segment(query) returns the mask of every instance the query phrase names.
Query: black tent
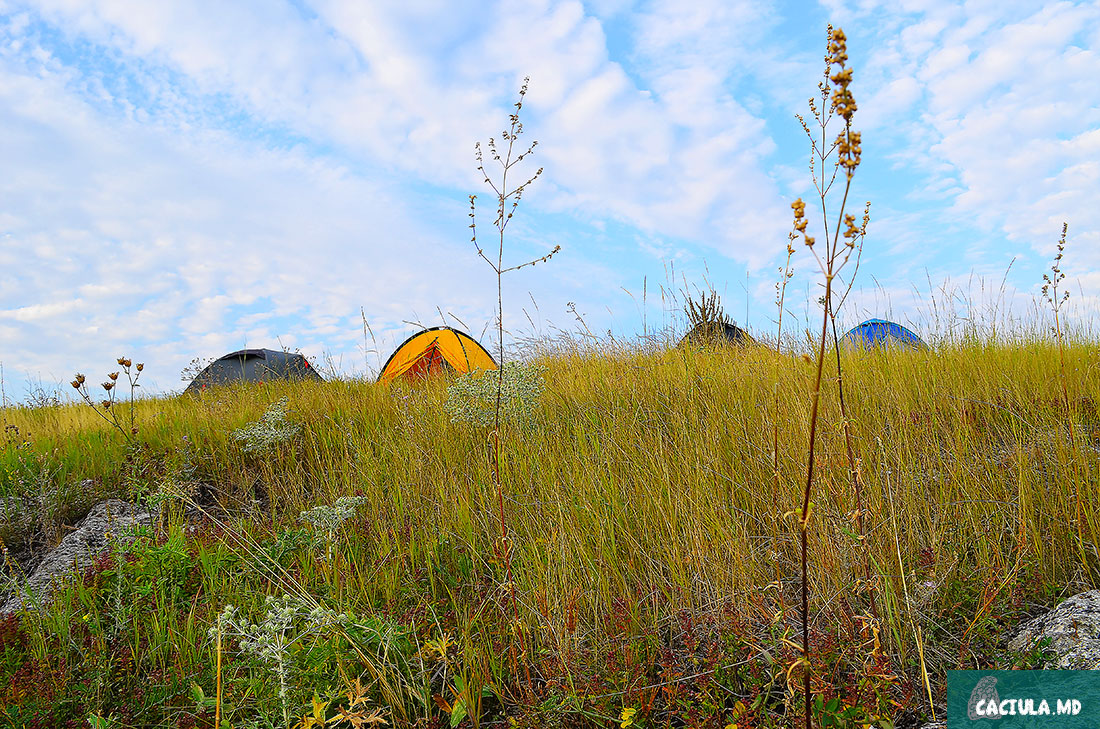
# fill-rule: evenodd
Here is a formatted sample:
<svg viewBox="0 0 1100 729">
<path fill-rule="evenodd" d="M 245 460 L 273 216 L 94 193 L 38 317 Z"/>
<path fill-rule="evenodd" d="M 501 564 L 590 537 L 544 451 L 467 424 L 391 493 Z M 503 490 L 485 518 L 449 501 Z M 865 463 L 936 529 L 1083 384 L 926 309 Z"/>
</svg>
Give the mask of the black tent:
<svg viewBox="0 0 1100 729">
<path fill-rule="evenodd" d="M 744 330 L 731 323 L 700 323 L 690 330 L 681 340 L 678 346 L 682 347 L 689 345 L 701 346 L 712 345 L 733 345 L 742 346 L 755 343 L 754 339 Z"/>
<path fill-rule="evenodd" d="M 310 379 L 322 382 L 321 377 L 301 354 L 290 353 L 266 349 L 244 349 L 224 356 L 209 364 L 186 388 L 185 393 L 199 393 L 208 386 L 241 382 L 262 382 L 272 380 L 295 380 Z"/>
</svg>

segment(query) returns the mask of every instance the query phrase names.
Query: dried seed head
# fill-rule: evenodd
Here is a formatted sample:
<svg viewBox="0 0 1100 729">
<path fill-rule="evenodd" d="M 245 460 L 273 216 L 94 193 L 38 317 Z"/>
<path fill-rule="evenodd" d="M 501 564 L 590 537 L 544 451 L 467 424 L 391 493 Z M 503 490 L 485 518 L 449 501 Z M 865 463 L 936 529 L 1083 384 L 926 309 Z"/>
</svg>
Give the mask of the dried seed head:
<svg viewBox="0 0 1100 729">
<path fill-rule="evenodd" d="M 846 122 L 850 121 L 857 108 L 854 98 L 849 89 L 853 76 L 853 70 L 845 67 L 848 57 L 846 50 L 846 37 L 842 29 L 829 30 L 828 56 L 826 58 L 826 75 L 834 89 L 830 101 L 832 107 Z M 838 70 L 830 75 L 828 70 L 834 65 L 839 66 Z"/>
<path fill-rule="evenodd" d="M 845 170 L 849 179 L 860 162 L 861 152 L 861 136 L 859 132 L 852 132 L 849 126 L 845 131 L 839 134 L 836 141 L 836 146 L 838 150 L 838 164 Z"/>
<path fill-rule="evenodd" d="M 846 213 L 844 221 L 847 227 L 844 233 L 844 238 L 848 240 L 849 247 L 854 247 L 855 240 L 860 234 L 860 228 L 856 226 L 856 222 L 854 216 Z"/>
<path fill-rule="evenodd" d="M 143 370 L 143 363 L 139 363 L 136 365 L 136 369 L 139 373 L 140 372 Z"/>
<path fill-rule="evenodd" d="M 836 85 L 845 86 L 845 87 L 851 83 L 852 79 L 853 70 L 849 68 L 848 69 L 844 69 L 830 76 L 830 81 Z"/>
<path fill-rule="evenodd" d="M 106 383 L 102 383 L 102 386 L 105 391 L 109 391 L 113 388 L 115 383 L 113 382 L 104 382 Z"/>
<path fill-rule="evenodd" d="M 846 50 L 846 36 L 843 30 L 839 28 L 833 29 L 830 25 L 829 32 L 829 42 L 827 48 L 829 54 L 828 59 L 829 63 L 844 66 L 848 58 Z"/>
<path fill-rule="evenodd" d="M 791 204 L 796 220 L 803 218 L 805 213 L 805 205 L 804 201 L 800 198 L 799 198 Z"/>
<path fill-rule="evenodd" d="M 81 384 L 83 384 L 84 383 L 86 378 L 83 374 L 77 373 L 75 376 L 77 382 Z"/>
<path fill-rule="evenodd" d="M 81 383 L 76 380 L 72 380 L 71 384 L 74 388 L 75 389 L 79 389 Z"/>
<path fill-rule="evenodd" d="M 118 376 L 119 376 L 119 372 L 109 373 L 108 377 L 113 381 L 117 380 Z"/>
</svg>

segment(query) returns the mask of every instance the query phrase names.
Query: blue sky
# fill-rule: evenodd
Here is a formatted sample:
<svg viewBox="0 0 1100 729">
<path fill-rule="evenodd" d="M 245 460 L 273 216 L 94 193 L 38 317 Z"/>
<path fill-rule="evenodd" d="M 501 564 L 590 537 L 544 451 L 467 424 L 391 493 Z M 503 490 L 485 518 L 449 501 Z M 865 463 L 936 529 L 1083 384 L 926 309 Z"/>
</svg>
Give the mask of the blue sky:
<svg viewBox="0 0 1100 729">
<path fill-rule="evenodd" d="M 180 370 L 194 357 L 214 357 L 245 346 L 299 349 L 350 374 L 376 369 L 413 325 L 460 321 L 477 337 L 494 318 L 494 278 L 468 241 L 467 195 L 479 194 L 482 233 L 490 232 L 492 198 L 475 169 L 473 142 L 499 135 L 524 76 L 532 77 L 523 116 L 527 139 L 540 141 L 530 168 L 545 167 L 509 230 L 508 258 L 515 263 L 563 247 L 551 263 L 506 278 L 505 326 L 520 335 L 577 328 L 571 302 L 592 331 L 631 337 L 647 325 L 665 323 L 660 290 L 710 281 L 736 320 L 767 332 L 794 198 L 809 197 L 808 145 L 796 119 L 820 78 L 826 24 L 847 31 L 864 157 L 851 198 L 872 201 L 872 218 L 857 287 L 842 318 L 849 324 L 876 314 L 931 328 L 929 286 L 983 301 L 1007 281 L 1004 309 L 1028 317 L 1064 221 L 1071 225 L 1065 262 L 1076 321 L 1092 320 L 1100 308 L 1100 10 L 1095 2 L 958 2 L 874 0 L 770 3 L 747 0 L 531 0 L 526 2 L 278 0 L 41 0 L 0 0 L 0 356 L 8 399 L 21 400 L 32 382 L 51 387 L 80 371 L 98 377 L 122 354 L 144 362 L 150 392 L 182 389 Z M 818 279 L 814 260 L 799 250 L 789 296 L 793 326 L 801 326 Z M 376 337 L 364 344 L 361 309 Z"/>
</svg>

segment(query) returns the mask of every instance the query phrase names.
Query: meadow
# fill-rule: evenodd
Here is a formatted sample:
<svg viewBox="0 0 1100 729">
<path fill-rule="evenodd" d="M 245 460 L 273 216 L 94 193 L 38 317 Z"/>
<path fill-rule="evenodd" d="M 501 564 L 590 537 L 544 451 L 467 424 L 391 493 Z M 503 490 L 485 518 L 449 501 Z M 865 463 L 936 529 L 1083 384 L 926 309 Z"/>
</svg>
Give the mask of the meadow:
<svg viewBox="0 0 1100 729">
<path fill-rule="evenodd" d="M 844 33 L 829 26 L 825 71 L 804 126 L 823 232 L 811 235 L 806 201 L 797 198 L 776 300 L 778 346 L 675 346 L 672 337 L 627 342 L 584 338 L 531 342 L 500 371 L 386 386 L 362 379 L 209 388 L 198 395 L 114 401 L 112 424 L 81 374 L 72 383 L 87 401 L 4 408 L 0 479 L 5 592 L 21 592 L 34 559 L 61 540 L 94 503 L 115 496 L 150 511 L 146 525 L 112 534 L 95 560 L 42 601 L 27 594 L 25 609 L 0 618 L 0 719 L 5 727 L 57 727 L 523 727 L 915 727 L 942 714 L 947 669 L 1044 666 L 1044 646 L 1025 654 L 1007 650 L 1007 636 L 1023 619 L 1095 584 L 1100 569 L 1098 495 L 1100 467 L 1100 359 L 1091 334 L 1066 329 L 1062 237 L 1033 324 L 1008 321 L 1005 308 L 955 322 L 933 295 L 930 328 L 944 333 L 928 349 L 847 349 L 836 344 L 835 321 L 855 283 L 870 218 L 845 212 L 862 149 Z M 542 174 L 512 169 L 536 149 L 517 145 L 526 80 L 507 129 L 474 155 L 496 202 L 489 244 L 478 243 L 476 196 L 470 197 L 472 247 L 497 275 L 496 342 L 505 342 L 502 275 L 549 262 L 560 247 L 522 263 L 505 262 L 505 231 L 525 190 Z M 812 254 L 822 277 L 821 328 L 796 339 L 781 325 L 795 244 Z M 727 322 L 713 294 L 685 313 L 719 329 Z M 122 356 L 104 391 L 113 397 L 140 366 Z"/>
<path fill-rule="evenodd" d="M 736 348 L 558 344 L 524 358 L 529 387 L 506 422 L 501 455 L 502 502 L 492 481 L 488 427 L 470 420 L 446 377 L 414 386 L 345 381 L 217 388 L 200 395 L 136 401 L 136 437 L 113 429 L 84 404 L 3 410 L 6 443 L 0 458 L 8 587 L 18 589 L 19 559 L 56 542 L 93 503 L 109 495 L 149 505 L 157 518 L 112 546 L 44 604 L 0 620 L 0 718 L 6 726 L 51 727 L 514 726 L 788 726 L 802 721 L 799 532 L 815 361 L 760 346 Z M 1063 370 L 1056 340 L 1022 336 L 995 341 L 964 337 L 924 351 L 841 351 L 844 393 L 856 467 L 852 473 L 836 395 L 835 352 L 828 351 L 814 458 L 817 475 L 807 529 L 813 719 L 820 726 L 904 726 L 941 709 L 946 669 L 1042 665 L 1042 655 L 1007 652 L 1006 635 L 1023 618 L 1095 583 L 1097 574 L 1100 354 L 1084 337 L 1065 341 Z M 853 479 L 861 488 L 863 525 L 858 528 Z"/>
</svg>

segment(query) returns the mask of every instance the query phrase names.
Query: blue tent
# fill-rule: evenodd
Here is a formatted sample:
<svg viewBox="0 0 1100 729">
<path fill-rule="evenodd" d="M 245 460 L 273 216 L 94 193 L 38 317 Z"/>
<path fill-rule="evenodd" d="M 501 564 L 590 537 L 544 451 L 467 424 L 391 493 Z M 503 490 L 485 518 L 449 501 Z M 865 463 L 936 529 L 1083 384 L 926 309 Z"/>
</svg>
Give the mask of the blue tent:
<svg viewBox="0 0 1100 729">
<path fill-rule="evenodd" d="M 861 323 L 849 331 L 843 338 L 844 343 L 865 348 L 871 348 L 877 346 L 905 348 L 923 348 L 927 346 L 917 335 L 905 327 L 895 323 L 879 319 L 871 319 Z"/>
</svg>

